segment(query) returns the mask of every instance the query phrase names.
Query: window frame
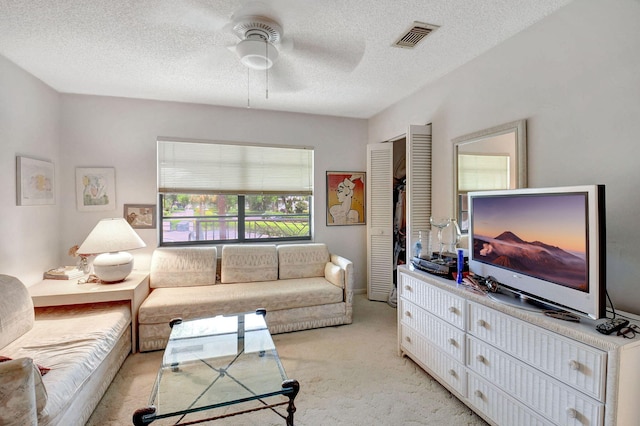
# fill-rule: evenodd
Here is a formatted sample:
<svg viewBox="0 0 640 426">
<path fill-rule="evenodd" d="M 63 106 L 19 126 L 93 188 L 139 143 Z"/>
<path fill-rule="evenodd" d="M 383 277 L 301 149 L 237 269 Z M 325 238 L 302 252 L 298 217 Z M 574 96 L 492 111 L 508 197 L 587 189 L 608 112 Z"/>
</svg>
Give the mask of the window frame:
<svg viewBox="0 0 640 426">
<path fill-rule="evenodd" d="M 309 230 L 308 234 L 298 237 L 245 238 L 245 225 L 247 217 L 245 211 L 245 207 L 246 203 L 245 194 L 223 194 L 226 195 L 233 195 L 238 197 L 238 210 L 237 215 L 229 216 L 237 221 L 237 232 L 238 238 L 234 239 L 214 240 L 164 241 L 164 220 L 177 218 L 173 216 L 164 216 L 164 199 L 165 193 L 158 193 L 159 218 L 158 235 L 158 243 L 160 247 L 183 246 L 197 245 L 240 244 L 275 243 L 305 241 L 311 241 L 313 238 L 313 217 L 312 213 L 313 203 L 313 195 L 305 195 L 308 199 L 309 205 L 307 214 L 295 214 L 307 216 Z M 184 218 L 191 219 L 204 218 L 208 216 L 189 216 Z"/>
</svg>

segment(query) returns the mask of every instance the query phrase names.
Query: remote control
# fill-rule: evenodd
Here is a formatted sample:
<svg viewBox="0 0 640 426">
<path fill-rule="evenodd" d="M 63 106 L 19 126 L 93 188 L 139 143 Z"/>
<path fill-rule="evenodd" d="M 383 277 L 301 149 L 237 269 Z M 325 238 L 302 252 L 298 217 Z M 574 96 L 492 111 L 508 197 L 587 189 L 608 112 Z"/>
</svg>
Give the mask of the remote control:
<svg viewBox="0 0 640 426">
<path fill-rule="evenodd" d="M 603 334 L 607 334 L 608 335 L 621 329 L 630 323 L 628 320 L 620 318 L 615 318 L 602 323 L 597 325 L 596 328 L 597 331 Z"/>
</svg>

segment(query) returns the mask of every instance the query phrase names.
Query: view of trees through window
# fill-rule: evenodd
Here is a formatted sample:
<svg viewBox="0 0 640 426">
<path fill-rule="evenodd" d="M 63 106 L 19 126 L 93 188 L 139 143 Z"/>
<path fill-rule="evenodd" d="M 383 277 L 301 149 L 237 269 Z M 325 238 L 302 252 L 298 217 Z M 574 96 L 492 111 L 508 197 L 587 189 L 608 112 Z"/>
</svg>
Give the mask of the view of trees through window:
<svg viewBox="0 0 640 426">
<path fill-rule="evenodd" d="M 311 239 L 310 218 L 311 196 L 283 195 L 175 194 L 169 193 L 160 195 L 162 211 L 160 238 L 163 245 L 186 243 L 239 242 L 273 240 L 281 241 Z"/>
</svg>

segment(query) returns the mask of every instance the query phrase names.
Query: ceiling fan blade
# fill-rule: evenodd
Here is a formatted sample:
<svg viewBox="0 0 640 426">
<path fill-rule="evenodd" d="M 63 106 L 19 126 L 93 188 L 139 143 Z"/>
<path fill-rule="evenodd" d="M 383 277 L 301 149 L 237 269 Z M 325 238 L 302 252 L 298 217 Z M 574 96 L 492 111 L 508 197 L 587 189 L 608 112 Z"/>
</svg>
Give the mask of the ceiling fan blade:
<svg viewBox="0 0 640 426">
<path fill-rule="evenodd" d="M 364 40 L 354 40 L 348 41 L 328 40 L 322 43 L 309 40 L 302 40 L 297 37 L 291 56 L 315 63 L 322 66 L 344 73 L 348 73 L 355 69 L 359 64 L 363 57 L 365 49 L 365 44 Z"/>
<path fill-rule="evenodd" d="M 178 2 L 171 0 L 160 0 L 148 13 L 149 19 L 153 24 L 158 25 L 184 28 L 195 31 L 217 32 L 223 29 L 229 22 L 229 17 L 225 14 L 215 9 L 196 0 L 185 0 Z"/>
<path fill-rule="evenodd" d="M 296 72 L 296 68 L 290 60 L 281 57 L 278 61 L 269 71 L 269 81 L 270 91 L 277 93 L 294 93 L 300 91 L 309 86 L 299 78 L 300 73 Z"/>
</svg>

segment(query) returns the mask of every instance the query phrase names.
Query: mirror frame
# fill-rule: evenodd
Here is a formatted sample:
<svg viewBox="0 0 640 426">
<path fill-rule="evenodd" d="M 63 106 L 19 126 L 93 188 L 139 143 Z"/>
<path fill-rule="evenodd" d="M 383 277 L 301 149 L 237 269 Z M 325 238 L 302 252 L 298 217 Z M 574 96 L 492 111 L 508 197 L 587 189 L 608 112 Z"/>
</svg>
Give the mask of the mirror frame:
<svg viewBox="0 0 640 426">
<path fill-rule="evenodd" d="M 526 126 L 526 120 L 522 119 L 461 136 L 453 139 L 454 149 L 453 161 L 454 183 L 454 213 L 463 233 L 468 233 L 468 227 L 463 228 L 460 207 L 458 204 L 459 195 L 458 168 L 458 160 L 459 150 L 461 146 L 486 141 L 494 137 L 503 135 L 513 133 L 515 137 L 515 169 L 511 172 L 515 178 L 515 186 L 508 189 L 525 188 L 527 185 L 527 149 Z"/>
</svg>

